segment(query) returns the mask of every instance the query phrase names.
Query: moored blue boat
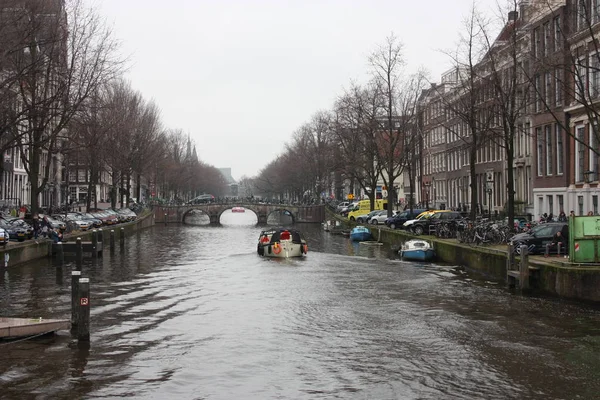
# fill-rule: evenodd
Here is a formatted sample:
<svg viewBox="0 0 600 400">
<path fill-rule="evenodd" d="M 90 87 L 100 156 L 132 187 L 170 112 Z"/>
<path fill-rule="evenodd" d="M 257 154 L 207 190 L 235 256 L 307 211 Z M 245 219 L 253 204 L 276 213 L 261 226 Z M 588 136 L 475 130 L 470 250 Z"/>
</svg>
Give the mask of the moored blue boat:
<svg viewBox="0 0 600 400">
<path fill-rule="evenodd" d="M 416 239 L 414 240 L 410 240 L 404 243 L 400 251 L 399 252 L 403 260 L 424 261 L 431 261 L 435 256 L 435 252 L 430 243 L 424 240 Z"/>
<path fill-rule="evenodd" d="M 371 239 L 371 233 L 369 229 L 364 226 L 360 225 L 358 226 L 357 226 L 351 230 L 350 235 L 351 240 L 356 241 L 366 241 Z"/>
</svg>

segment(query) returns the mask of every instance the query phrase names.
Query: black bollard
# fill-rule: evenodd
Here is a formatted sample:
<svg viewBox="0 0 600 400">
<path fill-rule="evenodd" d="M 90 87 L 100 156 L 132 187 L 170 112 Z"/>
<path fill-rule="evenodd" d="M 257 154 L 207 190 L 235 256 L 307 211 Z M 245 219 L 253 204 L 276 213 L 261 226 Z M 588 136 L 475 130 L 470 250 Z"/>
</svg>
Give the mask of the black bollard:
<svg viewBox="0 0 600 400">
<path fill-rule="evenodd" d="M 521 247 L 520 277 L 520 288 L 523 290 L 529 290 L 529 272 L 528 249 L 528 245 L 522 245 Z"/>
<path fill-rule="evenodd" d="M 101 227 L 98 230 L 98 241 L 100 249 L 98 253 L 100 257 L 101 255 L 102 257 L 104 246 L 104 239 L 103 237 L 104 233 Z"/>
<path fill-rule="evenodd" d="M 110 244 L 111 252 L 114 252 L 115 242 L 115 232 L 116 231 L 112 230 L 110 232 Z"/>
<path fill-rule="evenodd" d="M 62 242 L 58 242 L 57 244 L 56 242 L 56 252 L 57 266 L 61 266 L 64 265 L 64 251 L 63 247 Z"/>
<path fill-rule="evenodd" d="M 81 271 L 82 267 L 83 259 L 83 249 L 81 236 L 76 239 L 76 269 L 80 271 Z"/>
<path fill-rule="evenodd" d="M 81 275 L 81 271 L 72 271 L 72 280 L 71 285 L 72 291 L 71 295 L 72 299 L 72 311 L 71 320 L 72 328 L 76 328 L 78 321 L 78 314 L 79 308 L 78 303 L 79 283 Z"/>
<path fill-rule="evenodd" d="M 90 293 L 89 278 L 81 278 L 79 281 L 79 291 L 78 295 L 79 305 L 78 321 L 77 326 L 77 337 L 78 341 L 90 341 Z"/>
<path fill-rule="evenodd" d="M 164 224 L 166 227 L 167 223 L 167 213 L 164 213 Z"/>
<path fill-rule="evenodd" d="M 98 240 L 98 232 L 95 228 L 93 231 L 92 229 L 92 258 L 95 259 L 97 258 Z"/>
<path fill-rule="evenodd" d="M 124 248 L 125 244 L 125 230 L 124 228 L 120 228 L 120 244 L 121 248 Z"/>
</svg>

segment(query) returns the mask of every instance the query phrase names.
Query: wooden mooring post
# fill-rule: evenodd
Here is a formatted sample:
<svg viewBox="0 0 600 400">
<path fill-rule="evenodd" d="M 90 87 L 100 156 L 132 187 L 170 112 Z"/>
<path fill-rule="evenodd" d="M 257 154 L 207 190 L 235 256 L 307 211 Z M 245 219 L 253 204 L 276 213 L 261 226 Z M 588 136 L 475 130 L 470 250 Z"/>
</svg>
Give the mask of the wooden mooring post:
<svg viewBox="0 0 600 400">
<path fill-rule="evenodd" d="M 79 283 L 81 275 L 81 271 L 76 270 L 72 271 L 71 290 L 71 323 L 73 330 L 77 326 L 78 320 L 78 313 L 79 309 L 78 305 Z"/>
<path fill-rule="evenodd" d="M 516 268 L 514 247 L 508 244 L 507 263 L 507 283 L 510 288 L 514 288 L 517 287 L 522 290 L 528 290 L 530 286 L 529 283 L 529 262 L 528 247 L 525 245 L 521 245 L 519 249 L 520 251 L 520 261 L 517 270 Z"/>
<path fill-rule="evenodd" d="M 77 328 L 77 337 L 78 341 L 82 341 L 89 342 L 90 338 L 90 293 L 89 278 L 80 278 L 79 282 L 78 303 L 79 308 Z"/>
<path fill-rule="evenodd" d="M 123 248 L 124 248 L 125 244 L 125 230 L 124 228 L 120 228 L 120 238 L 119 236 L 120 242 L 120 247 Z"/>
</svg>

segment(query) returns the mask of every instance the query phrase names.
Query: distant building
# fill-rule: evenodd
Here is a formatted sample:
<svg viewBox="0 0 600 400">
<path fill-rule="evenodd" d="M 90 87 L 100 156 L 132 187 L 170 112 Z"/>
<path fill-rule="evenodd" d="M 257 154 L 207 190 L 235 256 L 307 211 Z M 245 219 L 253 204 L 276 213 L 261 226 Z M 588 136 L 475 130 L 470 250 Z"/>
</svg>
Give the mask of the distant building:
<svg viewBox="0 0 600 400">
<path fill-rule="evenodd" d="M 218 169 L 224 177 L 228 186 L 229 186 L 229 191 L 228 196 L 237 197 L 238 195 L 238 184 L 232 176 L 231 173 L 231 168 L 218 168 Z"/>
</svg>

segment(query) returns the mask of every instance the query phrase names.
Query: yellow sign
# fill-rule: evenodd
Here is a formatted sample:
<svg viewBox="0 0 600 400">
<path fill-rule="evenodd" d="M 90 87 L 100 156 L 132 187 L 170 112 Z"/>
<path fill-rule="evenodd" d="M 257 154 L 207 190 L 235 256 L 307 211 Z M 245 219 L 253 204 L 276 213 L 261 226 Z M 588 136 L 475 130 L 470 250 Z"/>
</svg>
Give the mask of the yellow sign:
<svg viewBox="0 0 600 400">
<path fill-rule="evenodd" d="M 352 200 L 354 199 L 354 195 L 352 194 L 348 194 L 347 197 L 348 200 Z"/>
</svg>

